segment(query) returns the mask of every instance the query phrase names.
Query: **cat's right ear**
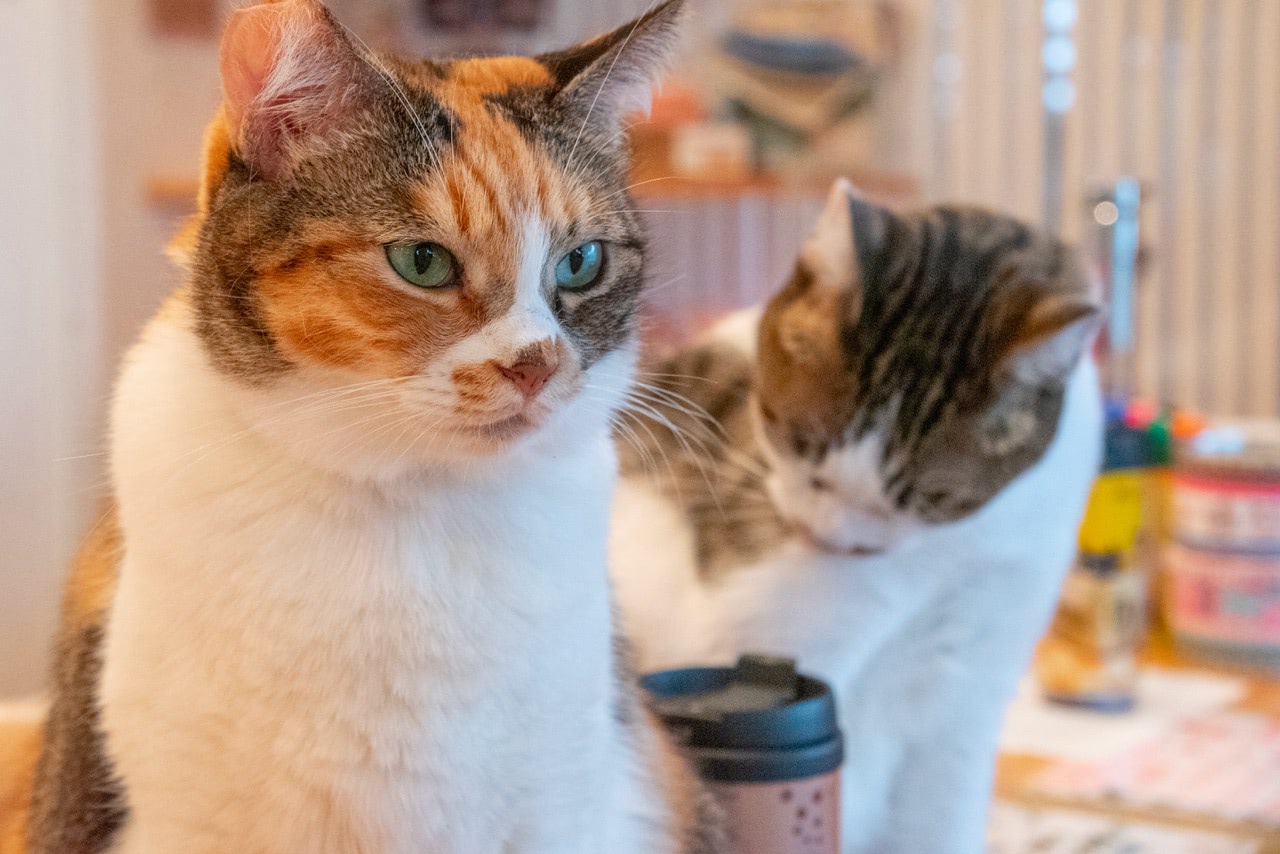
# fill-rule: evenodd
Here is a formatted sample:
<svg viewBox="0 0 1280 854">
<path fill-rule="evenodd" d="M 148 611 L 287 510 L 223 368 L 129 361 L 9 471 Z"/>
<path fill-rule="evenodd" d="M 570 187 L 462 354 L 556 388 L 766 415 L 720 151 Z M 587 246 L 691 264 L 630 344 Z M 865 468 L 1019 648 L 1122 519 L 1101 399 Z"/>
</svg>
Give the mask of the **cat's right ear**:
<svg viewBox="0 0 1280 854">
<path fill-rule="evenodd" d="M 235 11 L 228 21 L 221 44 L 220 63 L 224 98 L 223 113 L 232 149 L 261 176 L 271 179 L 286 173 L 298 153 L 341 127 L 344 116 L 350 112 L 373 72 L 364 59 L 359 55 L 335 19 L 318 0 L 269 0 Z"/>
<path fill-rule="evenodd" d="M 897 219 L 892 212 L 871 202 L 847 179 L 840 178 L 832 186 L 815 230 L 803 247 L 801 257 L 817 284 L 842 290 L 856 289 L 865 279 L 891 238 Z"/>
<path fill-rule="evenodd" d="M 1103 324 L 1105 313 L 1104 308 L 1088 294 L 1037 294 L 1031 307 L 1027 309 L 1011 339 L 1007 344 L 1003 362 L 1006 371 L 1024 383 L 1037 384 L 1065 378 L 1088 350 Z"/>
</svg>

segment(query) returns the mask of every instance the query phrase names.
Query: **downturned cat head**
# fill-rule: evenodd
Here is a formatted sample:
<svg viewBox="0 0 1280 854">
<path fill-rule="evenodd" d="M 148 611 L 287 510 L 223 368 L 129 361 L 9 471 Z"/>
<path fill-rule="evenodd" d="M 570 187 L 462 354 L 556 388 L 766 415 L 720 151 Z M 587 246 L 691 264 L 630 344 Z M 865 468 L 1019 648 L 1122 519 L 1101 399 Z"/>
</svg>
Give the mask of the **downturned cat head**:
<svg viewBox="0 0 1280 854">
<path fill-rule="evenodd" d="M 767 306 L 760 329 L 758 367 L 759 419 L 772 469 L 767 488 L 785 521 L 831 551 L 882 552 L 920 526 L 955 522 L 976 512 L 1043 455 L 1054 436 L 1063 406 L 1065 382 L 1090 344 L 1102 314 L 1078 261 L 1064 245 L 1010 218 L 975 209 L 937 207 L 915 215 L 899 215 L 873 205 L 842 180 L 834 187 L 817 229 L 804 248 L 792 280 Z"/>
<path fill-rule="evenodd" d="M 620 122 L 629 109 L 643 104 L 676 31 L 682 2 L 670 0 L 629 25 L 578 47 L 539 57 L 412 61 L 370 53 L 316 0 L 280 0 L 242 8 L 230 20 L 221 47 L 224 106 L 209 132 L 199 215 L 174 252 L 191 268 L 195 326 L 209 359 L 236 391 L 257 427 L 312 459 L 380 477 L 408 467 L 498 455 L 542 439 L 570 444 L 604 427 L 629 378 L 634 348 L 635 308 L 644 273 L 644 236 L 627 191 L 627 152 Z"/>
</svg>

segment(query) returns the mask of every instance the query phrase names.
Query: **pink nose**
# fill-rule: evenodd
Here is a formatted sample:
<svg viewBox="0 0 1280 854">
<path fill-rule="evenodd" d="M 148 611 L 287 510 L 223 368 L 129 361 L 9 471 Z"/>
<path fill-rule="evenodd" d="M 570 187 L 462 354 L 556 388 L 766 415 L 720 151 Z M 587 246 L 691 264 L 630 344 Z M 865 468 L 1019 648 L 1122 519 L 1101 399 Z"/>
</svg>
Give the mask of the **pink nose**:
<svg viewBox="0 0 1280 854">
<path fill-rule="evenodd" d="M 532 399 L 540 392 L 555 373 L 558 367 L 557 361 L 553 359 L 549 361 L 522 361 L 509 366 L 498 366 L 499 371 L 517 387 L 527 399 Z"/>
</svg>

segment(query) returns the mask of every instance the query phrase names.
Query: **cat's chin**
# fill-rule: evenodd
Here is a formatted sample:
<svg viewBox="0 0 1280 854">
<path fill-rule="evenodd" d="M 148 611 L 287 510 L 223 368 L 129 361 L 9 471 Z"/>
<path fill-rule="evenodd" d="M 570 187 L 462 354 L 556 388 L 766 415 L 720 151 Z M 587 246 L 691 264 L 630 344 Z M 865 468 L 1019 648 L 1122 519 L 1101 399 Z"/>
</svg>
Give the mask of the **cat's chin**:
<svg viewBox="0 0 1280 854">
<path fill-rule="evenodd" d="M 458 425 L 450 430 L 451 436 L 445 443 L 446 447 L 470 456 L 489 457 L 497 456 L 522 445 L 539 432 L 547 419 L 527 413 L 519 413 L 508 417 L 487 423 Z"/>
<path fill-rule="evenodd" d="M 872 557 L 884 554 L 891 549 L 891 544 L 870 545 L 858 543 L 854 544 L 842 544 L 834 543 L 819 536 L 806 527 L 800 526 L 794 526 L 789 533 L 806 547 L 830 555 L 844 557 Z"/>
<path fill-rule="evenodd" d="M 899 524 L 880 527 L 864 526 L 860 532 L 855 533 L 846 529 L 837 531 L 833 534 L 815 531 L 810 525 L 793 521 L 787 524 L 787 535 L 802 547 L 828 555 L 850 558 L 869 558 L 883 555 L 896 549 L 904 542 L 912 539 L 913 528 Z"/>
<path fill-rule="evenodd" d="M 542 419 L 537 418 L 527 413 L 519 413 L 493 422 L 463 428 L 462 432 L 472 433 L 481 440 L 489 440 L 500 444 L 527 434 L 537 429 Z"/>
</svg>

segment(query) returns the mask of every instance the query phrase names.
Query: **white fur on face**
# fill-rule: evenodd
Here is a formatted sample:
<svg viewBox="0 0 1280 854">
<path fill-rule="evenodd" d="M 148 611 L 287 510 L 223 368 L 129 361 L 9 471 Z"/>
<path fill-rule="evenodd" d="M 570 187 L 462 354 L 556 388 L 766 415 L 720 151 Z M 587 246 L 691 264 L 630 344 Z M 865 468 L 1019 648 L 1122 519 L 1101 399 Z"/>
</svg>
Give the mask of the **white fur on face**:
<svg viewBox="0 0 1280 854">
<path fill-rule="evenodd" d="M 491 359 L 506 363 L 512 362 L 521 349 L 547 339 L 554 341 L 561 337 L 562 331 L 550 308 L 545 290 L 551 265 L 551 241 L 546 223 L 535 217 L 528 217 L 522 227 L 520 243 L 516 250 L 516 268 L 515 299 L 508 313 L 502 318 L 488 324 L 476 335 L 461 342 L 446 355 L 441 371 L 451 374 L 455 368 Z M 520 398 L 519 393 L 513 393 L 512 402 Z"/>
<path fill-rule="evenodd" d="M 836 552 L 884 552 L 917 530 L 921 525 L 912 515 L 901 512 L 886 496 L 881 464 L 884 443 L 882 431 L 868 433 L 858 441 L 833 450 L 820 463 L 781 454 L 761 435 L 761 443 L 770 457 L 771 471 L 766 486 L 776 509 L 788 524 L 809 536 L 817 546 Z"/>
</svg>

